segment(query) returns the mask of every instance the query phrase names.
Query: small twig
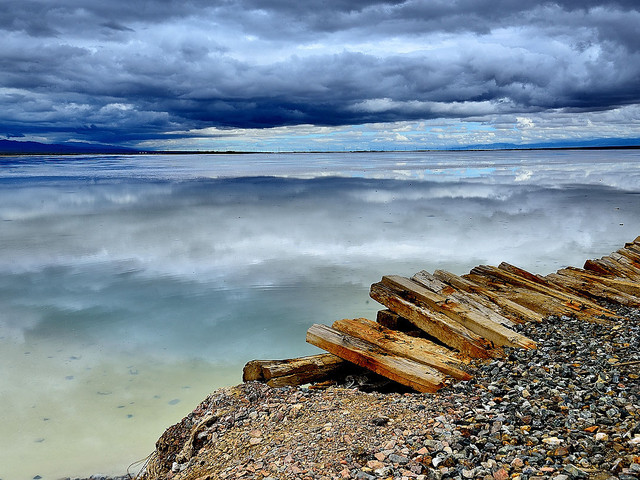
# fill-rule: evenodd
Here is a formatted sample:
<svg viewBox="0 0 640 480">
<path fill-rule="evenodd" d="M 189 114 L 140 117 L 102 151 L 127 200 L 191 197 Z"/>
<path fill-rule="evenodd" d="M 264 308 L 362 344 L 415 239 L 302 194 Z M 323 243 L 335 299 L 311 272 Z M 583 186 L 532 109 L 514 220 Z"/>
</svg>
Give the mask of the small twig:
<svg viewBox="0 0 640 480">
<path fill-rule="evenodd" d="M 640 422 L 636 422 L 635 425 L 630 428 L 623 436 L 623 438 L 630 438 L 634 431 L 640 427 Z"/>
<path fill-rule="evenodd" d="M 635 360 L 637 361 L 632 361 L 620 363 L 616 363 L 612 365 L 614 366 L 626 366 L 640 364 L 640 360 Z"/>
</svg>

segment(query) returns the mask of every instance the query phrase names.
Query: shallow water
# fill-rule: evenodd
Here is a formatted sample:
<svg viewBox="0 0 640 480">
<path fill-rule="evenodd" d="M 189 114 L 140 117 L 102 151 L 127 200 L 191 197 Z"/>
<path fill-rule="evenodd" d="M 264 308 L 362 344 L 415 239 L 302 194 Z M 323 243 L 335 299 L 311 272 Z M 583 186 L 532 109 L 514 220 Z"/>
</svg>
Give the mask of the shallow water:
<svg viewBox="0 0 640 480">
<path fill-rule="evenodd" d="M 380 307 L 368 298 L 368 287 L 384 274 L 410 275 L 421 269 L 445 268 L 461 275 L 477 264 L 507 261 L 541 274 L 569 265 L 581 266 L 585 259 L 606 255 L 640 234 L 640 154 L 633 151 L 548 151 L 544 152 L 463 152 L 364 154 L 333 154 L 28 157 L 0 159 L 0 424 L 0 476 L 3 480 L 124 473 L 127 465 L 146 456 L 163 430 L 180 419 L 215 388 L 240 382 L 242 365 L 253 358 L 283 358 L 319 352 L 304 342 L 306 329 L 313 323 L 330 323 L 342 317 L 373 316 Z"/>
</svg>

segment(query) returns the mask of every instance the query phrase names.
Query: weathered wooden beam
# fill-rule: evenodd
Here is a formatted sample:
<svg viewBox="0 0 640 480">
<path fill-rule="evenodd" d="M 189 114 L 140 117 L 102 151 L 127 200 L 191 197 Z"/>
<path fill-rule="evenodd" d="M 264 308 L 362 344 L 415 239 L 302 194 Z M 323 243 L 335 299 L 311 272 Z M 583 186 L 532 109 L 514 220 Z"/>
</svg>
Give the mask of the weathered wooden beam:
<svg viewBox="0 0 640 480">
<path fill-rule="evenodd" d="M 560 273 L 553 273 L 546 276 L 549 281 L 565 288 L 570 289 L 595 300 L 604 300 L 626 306 L 633 307 L 640 306 L 640 298 L 624 293 L 600 283 L 589 280 L 585 278 L 580 279 L 574 276 L 568 275 L 563 275 Z"/>
<path fill-rule="evenodd" d="M 592 304 L 588 299 L 565 292 L 547 284 L 540 279 L 531 280 L 511 271 L 488 265 L 479 265 L 471 270 L 472 274 L 484 276 L 494 279 L 506 285 L 522 288 L 546 295 L 564 302 L 570 302 Z M 534 276 L 527 272 L 529 278 Z"/>
<path fill-rule="evenodd" d="M 394 331 L 368 319 L 360 318 L 356 319 L 345 319 L 334 322 L 332 328 L 343 333 L 362 339 L 377 346 L 391 354 L 404 357 L 432 367 L 459 380 L 471 380 L 472 375 L 461 369 L 462 365 L 460 361 L 452 356 L 453 352 L 426 339 L 409 336 L 401 332 Z"/>
<path fill-rule="evenodd" d="M 383 350 L 376 346 L 361 339 L 343 333 L 324 325 L 314 324 L 307 332 L 306 341 L 344 359 L 421 392 L 434 393 L 445 385 L 445 375 L 431 367 L 406 358 L 389 355 Z"/>
<path fill-rule="evenodd" d="M 598 275 L 601 275 L 615 277 L 622 277 L 626 278 L 626 276 L 621 274 L 610 267 L 603 262 L 599 259 L 590 259 L 585 261 L 583 268 L 588 271 L 592 272 Z"/>
<path fill-rule="evenodd" d="M 562 291 L 552 287 L 531 281 L 523 277 L 500 269 L 495 267 L 484 265 L 480 265 L 470 271 L 474 274 L 489 277 L 513 286 L 527 289 L 547 296 L 558 300 L 567 306 L 581 312 L 589 311 L 590 314 L 616 316 L 615 313 L 599 305 L 584 297 Z"/>
<path fill-rule="evenodd" d="M 617 252 L 612 252 L 609 256 L 616 264 L 620 264 L 624 266 L 629 272 L 632 277 L 636 280 L 640 279 L 640 264 L 636 261 L 631 258 L 630 252 L 627 252 L 627 255 L 623 255 Z"/>
<path fill-rule="evenodd" d="M 585 261 L 584 268 L 587 270 L 591 270 L 599 274 L 632 279 L 636 279 L 637 276 L 635 272 L 627 267 L 627 266 L 620 263 L 608 256 L 605 256 L 599 259 L 589 260 Z"/>
<path fill-rule="evenodd" d="M 471 357 L 488 358 L 493 355 L 488 351 L 491 347 L 489 342 L 457 322 L 442 314 L 428 310 L 402 297 L 401 290 L 391 288 L 381 282 L 371 285 L 370 295 L 373 299 L 410 321 L 419 328 L 443 343 Z"/>
<path fill-rule="evenodd" d="M 483 286 L 489 290 L 492 290 L 495 294 L 508 299 L 526 308 L 534 311 L 543 317 L 551 315 L 562 316 L 575 316 L 581 318 L 589 318 L 590 315 L 582 313 L 580 307 L 570 302 L 564 302 L 556 298 L 534 291 L 513 286 L 496 280 L 486 276 L 473 274 L 465 274 L 463 278 Z"/>
<path fill-rule="evenodd" d="M 452 302 L 417 283 L 407 278 L 396 275 L 387 275 L 381 278 L 383 284 L 402 291 L 406 300 L 422 302 L 431 309 L 448 317 L 488 340 L 495 345 L 524 348 L 536 348 L 536 342 L 482 315 L 476 311 L 467 308 L 456 302 Z"/>
<path fill-rule="evenodd" d="M 625 257 L 627 262 L 635 268 L 640 270 L 640 251 L 637 252 L 633 249 L 629 248 L 621 248 L 615 252 L 620 255 Z M 631 244 L 632 248 L 636 244 Z"/>
<path fill-rule="evenodd" d="M 526 270 L 508 263 L 506 262 L 501 262 L 498 267 L 500 269 L 518 276 L 535 283 L 542 285 L 548 285 L 548 283 L 541 277 L 535 274 L 531 273 Z"/>
<path fill-rule="evenodd" d="M 389 329 L 394 330 L 398 330 L 406 333 L 412 331 L 421 331 L 418 329 L 416 330 L 416 326 L 408 320 L 394 312 L 388 309 L 380 310 L 377 312 L 376 321 L 381 325 Z"/>
<path fill-rule="evenodd" d="M 498 268 L 505 271 L 521 277 L 543 286 L 565 293 L 577 295 L 581 298 L 593 299 L 594 297 L 585 292 L 571 288 L 570 286 L 560 281 L 556 278 L 552 278 L 548 276 L 545 277 L 533 274 L 525 270 L 507 263 L 503 261 Z"/>
<path fill-rule="evenodd" d="M 423 270 L 415 274 L 411 279 L 415 282 L 429 289 L 435 293 L 440 295 L 448 301 L 457 302 L 471 310 L 475 310 L 479 313 L 489 318 L 493 321 L 501 324 L 507 327 L 511 327 L 516 323 L 520 323 L 520 321 L 515 322 L 510 318 L 504 315 L 501 309 L 495 304 L 481 296 L 470 294 L 466 292 L 458 290 L 447 284 L 441 281 L 427 271 Z"/>
<path fill-rule="evenodd" d="M 634 241 L 634 242 L 625 245 L 623 248 L 628 251 L 634 254 L 635 258 L 639 261 L 640 261 L 640 243 L 638 243 Z"/>
<path fill-rule="evenodd" d="M 540 313 L 531 309 L 525 307 L 495 292 L 485 288 L 478 284 L 469 280 L 446 271 L 440 270 L 435 270 L 433 276 L 454 288 L 468 293 L 478 298 L 485 299 L 499 307 L 503 314 L 515 321 L 534 321 L 538 322 L 542 321 L 543 317 Z"/>
<path fill-rule="evenodd" d="M 622 250 L 629 253 L 630 254 L 630 258 L 634 259 L 636 261 L 640 262 L 640 244 L 634 243 L 627 243 L 626 245 L 619 250 L 618 251 Z"/>
<path fill-rule="evenodd" d="M 476 311 L 471 310 L 456 302 L 452 302 L 441 296 L 434 293 L 423 286 L 407 278 L 395 275 L 382 277 L 382 283 L 401 292 L 402 296 L 409 301 L 422 303 L 434 311 L 443 314 L 464 326 L 473 332 L 488 340 L 494 345 L 516 347 L 528 349 L 536 348 L 536 342 L 480 314 Z"/>
<path fill-rule="evenodd" d="M 600 283 L 624 293 L 640 297 L 640 283 L 632 281 L 628 279 L 622 278 L 601 276 L 589 271 L 572 267 L 568 267 L 557 271 L 558 274 L 573 276 L 579 278 L 587 279 L 590 281 Z"/>
<path fill-rule="evenodd" d="M 262 381 L 273 387 L 300 385 L 323 380 L 338 372 L 344 365 L 344 360 L 332 354 L 320 354 L 311 356 L 281 360 L 252 360 L 243 367 L 243 381 Z"/>
</svg>

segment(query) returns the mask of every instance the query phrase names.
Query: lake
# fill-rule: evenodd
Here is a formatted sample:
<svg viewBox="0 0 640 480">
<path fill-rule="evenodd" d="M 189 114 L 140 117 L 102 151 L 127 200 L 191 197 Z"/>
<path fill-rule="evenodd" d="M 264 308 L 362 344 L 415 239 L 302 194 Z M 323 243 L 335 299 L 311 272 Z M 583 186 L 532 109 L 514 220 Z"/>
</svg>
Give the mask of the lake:
<svg viewBox="0 0 640 480">
<path fill-rule="evenodd" d="M 287 154 L 143 155 L 138 156 L 0 157 L 0 383 L 0 479 L 7 480 L 125 473 L 128 465 L 149 455 L 163 430 L 180 419 L 216 388 L 241 382 L 242 365 L 255 358 L 287 358 L 320 352 L 304 342 L 307 327 L 349 317 L 374 317 L 380 306 L 368 297 L 369 286 L 386 274 L 411 275 L 420 270 L 445 269 L 461 275 L 476 265 L 508 262 L 542 274 L 607 254 L 640 235 L 640 150 L 560 150 L 543 151 Z"/>
</svg>

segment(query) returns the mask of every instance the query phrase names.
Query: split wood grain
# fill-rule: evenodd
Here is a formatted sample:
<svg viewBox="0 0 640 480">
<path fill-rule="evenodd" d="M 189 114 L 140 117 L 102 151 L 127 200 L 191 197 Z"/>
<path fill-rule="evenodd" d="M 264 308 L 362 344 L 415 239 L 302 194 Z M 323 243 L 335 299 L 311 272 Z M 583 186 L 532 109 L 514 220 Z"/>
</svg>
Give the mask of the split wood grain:
<svg viewBox="0 0 640 480">
<path fill-rule="evenodd" d="M 543 315 L 537 311 L 527 308 L 520 304 L 511 300 L 468 279 L 464 278 L 443 270 L 435 270 L 433 276 L 456 289 L 469 293 L 480 299 L 485 299 L 499 307 L 503 315 L 507 316 L 517 322 L 533 321 L 538 322 L 542 321 Z"/>
<path fill-rule="evenodd" d="M 614 264 L 617 268 L 621 268 L 625 272 L 627 277 L 632 280 L 636 281 L 640 279 L 640 268 L 634 265 L 632 261 L 628 257 L 615 252 L 614 252 L 608 256 L 604 257 L 610 262 Z"/>
<path fill-rule="evenodd" d="M 460 361 L 451 355 L 453 352 L 426 339 L 409 336 L 401 332 L 391 330 L 373 321 L 363 318 L 356 319 L 344 319 L 334 322 L 332 328 L 343 333 L 359 338 L 375 345 L 393 355 L 404 357 L 432 367 L 458 380 L 470 380 L 473 376 L 462 369 L 463 365 Z"/>
<path fill-rule="evenodd" d="M 557 298 L 546 295 L 539 292 L 523 288 L 519 288 L 483 275 L 478 275 L 471 273 L 463 276 L 463 278 L 482 286 L 500 296 L 508 299 L 526 308 L 537 312 L 542 318 L 550 315 L 563 316 L 574 316 L 586 319 L 592 317 L 587 313 L 582 313 L 580 306 L 570 302 L 562 301 Z"/>
<path fill-rule="evenodd" d="M 584 270 L 589 270 L 602 275 L 632 279 L 636 278 L 636 274 L 620 263 L 613 261 L 613 259 L 607 257 L 603 257 L 599 259 L 587 260 L 584 265 Z"/>
<path fill-rule="evenodd" d="M 501 309 L 495 304 L 487 300 L 483 297 L 458 290 L 447 284 L 441 281 L 427 271 L 423 270 L 414 275 L 411 279 L 415 282 L 425 287 L 449 301 L 457 302 L 469 309 L 474 310 L 490 319 L 507 327 L 511 327 L 516 323 L 520 323 L 519 321 L 515 322 L 510 318 L 504 315 Z"/>
<path fill-rule="evenodd" d="M 434 393 L 445 385 L 445 375 L 431 367 L 406 358 L 389 355 L 383 350 L 372 344 L 356 337 L 345 334 L 325 325 L 315 324 L 308 329 L 306 339 L 308 343 L 315 345 L 343 359 L 368 369 L 385 377 L 412 388 L 420 392 Z"/>
<path fill-rule="evenodd" d="M 629 244 L 629 247 L 627 247 L 617 250 L 617 253 L 625 257 L 630 264 L 636 268 L 640 270 L 640 247 L 635 246 L 635 244 Z M 639 251 L 635 252 L 637 247 Z"/>
<path fill-rule="evenodd" d="M 344 360 L 332 354 L 321 354 L 317 355 L 281 360 L 252 360 L 243 367 L 243 382 L 254 381 L 262 381 L 273 387 L 294 386 L 323 380 L 338 372 L 344 365 Z"/>
<path fill-rule="evenodd" d="M 557 300 L 566 306 L 573 309 L 577 312 L 584 313 L 595 316 L 602 315 L 616 317 L 615 313 L 599 305 L 584 297 L 562 291 L 547 285 L 529 280 L 520 276 L 495 267 L 484 265 L 480 265 L 471 270 L 472 274 L 493 278 L 502 283 L 536 292 Z"/>
<path fill-rule="evenodd" d="M 640 279 L 640 267 L 636 266 L 632 260 L 627 256 L 622 255 L 617 252 L 612 252 L 611 254 L 605 257 L 607 260 L 624 269 L 629 277 L 635 280 Z"/>
<path fill-rule="evenodd" d="M 443 314 L 494 344 L 498 346 L 506 346 L 530 349 L 536 348 L 536 343 L 523 335 L 513 331 L 501 324 L 493 321 L 489 318 L 456 302 L 450 301 L 419 284 L 405 277 L 391 275 L 382 277 L 382 283 L 405 292 L 405 298 L 423 303 L 436 312 Z"/>
<path fill-rule="evenodd" d="M 637 306 L 639 299 L 627 294 L 622 293 L 601 284 L 591 282 L 587 279 L 578 279 L 570 275 L 566 276 L 559 272 L 554 273 L 544 276 L 535 275 L 530 273 L 525 270 L 503 262 L 498 268 L 522 277 L 539 284 L 561 291 L 587 298 L 594 301 L 607 300 L 625 306 Z"/>
<path fill-rule="evenodd" d="M 632 281 L 629 279 L 618 277 L 613 277 L 598 275 L 594 272 L 573 267 L 569 267 L 558 270 L 558 274 L 576 277 L 582 279 L 587 279 L 592 282 L 600 283 L 621 292 L 640 297 L 640 283 Z"/>
<path fill-rule="evenodd" d="M 560 273 L 554 273 L 546 276 L 549 281 L 563 288 L 570 289 L 576 292 L 587 296 L 595 300 L 603 300 L 630 307 L 636 307 L 640 306 L 640 298 L 624 293 L 600 283 L 591 281 L 585 278 L 580 279 L 574 276 L 568 275 L 564 275 Z"/>
<path fill-rule="evenodd" d="M 395 289 L 380 282 L 372 285 L 370 291 L 370 297 L 408 320 L 426 333 L 436 338 L 446 345 L 456 349 L 467 356 L 478 358 L 488 358 L 492 356 L 489 352 L 491 344 L 459 323 L 440 313 L 431 311 L 402 297 L 402 290 Z"/>
</svg>

